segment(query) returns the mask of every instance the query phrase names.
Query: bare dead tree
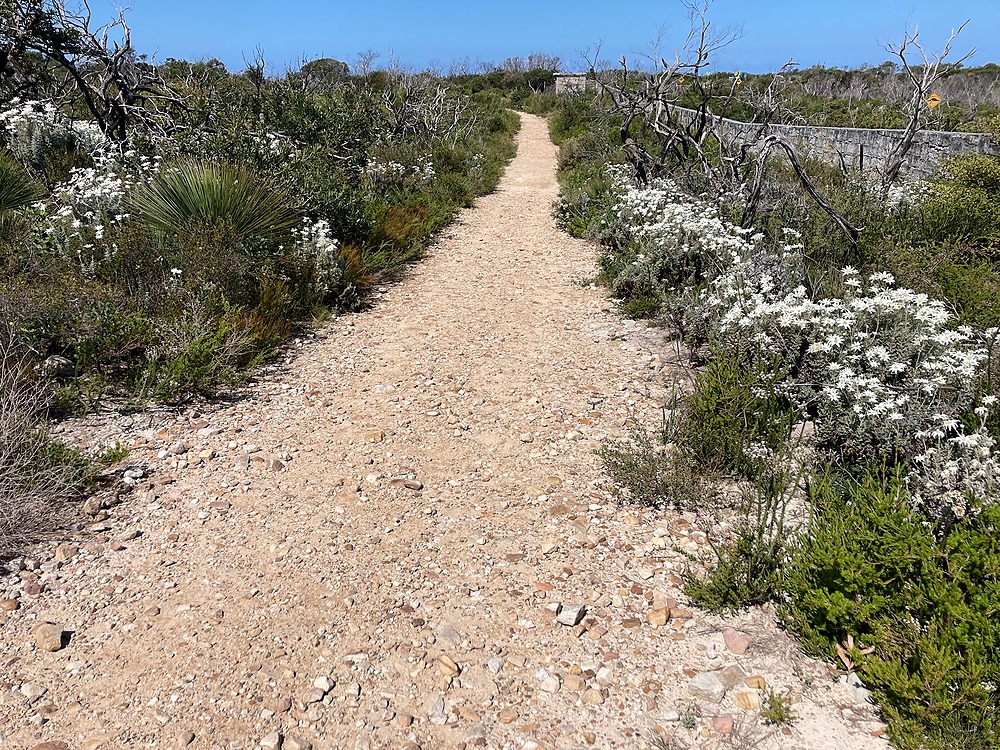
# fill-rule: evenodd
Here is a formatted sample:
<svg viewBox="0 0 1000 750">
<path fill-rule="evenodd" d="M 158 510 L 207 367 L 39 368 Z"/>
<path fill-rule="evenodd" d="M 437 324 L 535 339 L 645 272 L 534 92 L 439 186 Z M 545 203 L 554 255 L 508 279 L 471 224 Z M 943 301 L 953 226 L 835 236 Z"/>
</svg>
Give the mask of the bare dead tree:
<svg viewBox="0 0 1000 750">
<path fill-rule="evenodd" d="M 388 135 L 417 134 L 432 138 L 449 139 L 468 132 L 472 125 L 466 116 L 470 109 L 468 97 L 452 94 L 438 77 L 425 73 L 415 74 L 401 73 L 395 75 L 393 85 L 386 88 L 380 96 L 381 111 L 386 121 Z"/>
<path fill-rule="evenodd" d="M 616 72 L 597 76 L 599 88 L 621 120 L 619 137 L 640 182 L 648 182 L 669 170 L 707 185 L 720 194 L 734 194 L 743 197 L 741 225 L 749 228 L 758 215 L 768 168 L 775 152 L 787 158 L 807 194 L 834 220 L 854 245 L 860 231 L 824 197 L 803 166 L 793 146 L 772 132 L 771 125 L 784 116 L 781 93 L 787 64 L 763 88 L 744 90 L 742 77 L 737 74 L 723 82 L 717 77 L 707 77 L 708 68 L 718 53 L 738 38 L 742 30 L 733 27 L 715 28 L 708 17 L 710 0 L 687 1 L 690 26 L 683 47 L 669 59 L 658 55 L 654 74 L 631 71 L 624 56 Z M 750 124 L 736 128 L 715 111 L 716 106 L 724 111 L 738 101 L 752 113 Z M 685 107 L 679 106 L 682 95 L 689 99 Z M 646 131 L 640 139 L 636 132 L 638 128 Z"/>
<path fill-rule="evenodd" d="M 693 158 L 701 168 L 713 171 L 719 166 L 705 156 L 705 146 L 715 117 L 711 110 L 711 101 L 716 92 L 707 89 L 703 76 L 712 58 L 740 36 L 740 29 L 732 27 L 716 29 L 706 16 L 711 3 L 706 0 L 694 0 L 686 3 L 690 24 L 688 34 L 679 52 L 675 51 L 671 60 L 655 52 L 650 57 L 656 72 L 648 73 L 631 69 L 625 56 L 620 59 L 617 71 L 595 76 L 601 93 L 610 100 L 613 109 L 621 118 L 620 139 L 641 181 L 645 182 L 658 176 L 669 163 L 688 165 Z M 684 111 L 676 107 L 683 87 L 689 80 L 696 93 L 696 103 Z M 637 122 L 656 133 L 652 146 L 636 138 L 633 127 Z M 588 61 L 594 69 L 599 66 L 599 47 Z"/>
<path fill-rule="evenodd" d="M 371 49 L 359 52 L 351 66 L 351 72 L 355 75 L 365 77 L 375 70 L 375 62 L 380 57 L 379 53 Z"/>
<path fill-rule="evenodd" d="M 104 133 L 112 140 L 124 142 L 135 128 L 153 134 L 170 132 L 173 127 L 173 114 L 184 107 L 183 100 L 163 83 L 155 66 L 137 53 L 132 44 L 130 27 L 123 10 L 108 23 L 95 26 L 89 0 L 82 0 L 72 8 L 63 0 L 28 0 L 20 3 L 7 0 L 0 7 L 0 18 L 4 23 L 0 33 L 0 79 L 14 75 L 19 65 L 24 64 L 32 57 L 43 60 L 59 74 L 51 97 L 60 104 L 73 97 L 81 102 Z"/>
<path fill-rule="evenodd" d="M 473 65 L 469 57 L 467 56 L 463 58 L 454 60 L 450 65 L 448 73 L 449 77 L 458 77 L 470 75 L 473 69 Z"/>
<path fill-rule="evenodd" d="M 883 170 L 881 183 L 884 194 L 897 179 L 916 135 L 925 126 L 930 108 L 927 102 L 935 84 L 948 73 L 958 68 L 976 52 L 974 48 L 952 62 L 946 61 L 952 50 L 952 44 L 968 24 L 968 19 L 949 36 L 939 54 L 929 54 L 921 43 L 918 29 L 908 30 L 900 43 L 888 43 L 885 48 L 900 61 L 903 73 L 912 87 L 907 108 L 908 121 L 902 137 L 889 154 Z M 914 54 L 920 58 L 918 63 L 914 58 Z"/>
</svg>

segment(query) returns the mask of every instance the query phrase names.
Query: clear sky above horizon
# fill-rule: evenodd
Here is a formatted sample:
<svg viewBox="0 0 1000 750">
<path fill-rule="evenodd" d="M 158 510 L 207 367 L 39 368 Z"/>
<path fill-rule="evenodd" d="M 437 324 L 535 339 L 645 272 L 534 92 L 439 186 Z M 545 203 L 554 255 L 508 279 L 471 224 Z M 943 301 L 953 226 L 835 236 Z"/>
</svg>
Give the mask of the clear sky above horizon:
<svg viewBox="0 0 1000 750">
<path fill-rule="evenodd" d="M 259 46 L 276 73 L 313 57 L 331 57 L 352 63 L 367 49 L 378 53 L 377 65 L 391 58 L 410 68 L 438 67 L 446 72 L 454 61 L 487 62 L 537 52 L 560 56 L 563 70 L 586 69 L 585 53 L 600 46 L 602 59 L 614 61 L 624 54 L 634 58 L 650 50 L 662 30 L 661 54 L 669 54 L 682 43 L 689 25 L 681 2 L 530 0 L 482 1 L 322 0 L 196 0 L 132 0 L 128 16 L 136 48 L 162 61 L 170 57 L 192 60 L 218 58 L 237 71 Z M 708 15 L 716 26 L 742 26 L 742 36 L 723 52 L 714 67 L 724 70 L 767 71 L 793 60 L 802 66 L 855 67 L 863 63 L 877 64 L 889 58 L 884 43 L 900 39 L 905 28 L 917 26 L 928 49 L 936 52 L 952 30 L 969 18 L 970 22 L 953 48 L 959 55 L 974 47 L 979 51 L 969 64 L 999 61 L 1000 0 L 836 0 L 783 0 L 761 1 L 715 0 Z M 92 2 L 96 18 L 117 6 L 110 0 Z"/>
</svg>

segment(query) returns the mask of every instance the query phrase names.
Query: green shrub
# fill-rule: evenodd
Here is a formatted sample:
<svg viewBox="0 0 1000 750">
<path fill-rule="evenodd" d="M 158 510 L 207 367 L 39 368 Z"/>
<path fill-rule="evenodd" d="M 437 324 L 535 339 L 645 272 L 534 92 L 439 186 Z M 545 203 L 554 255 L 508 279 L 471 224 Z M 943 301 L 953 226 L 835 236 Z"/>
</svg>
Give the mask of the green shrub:
<svg viewBox="0 0 1000 750">
<path fill-rule="evenodd" d="M 131 390 L 146 398 L 176 402 L 198 393 L 212 393 L 222 386 L 242 382 L 248 369 L 261 362 L 287 337 L 290 329 L 289 309 L 291 302 L 287 286 L 278 279 L 264 282 L 259 304 L 249 309 L 233 305 L 216 294 L 184 290 L 176 295 L 173 309 L 156 321 L 156 347 L 149 350 L 142 372 L 136 372 Z"/>
<path fill-rule="evenodd" d="M 0 221 L 7 212 L 26 206 L 42 197 L 44 193 L 41 188 L 14 159 L 0 150 Z"/>
<path fill-rule="evenodd" d="M 711 500 L 713 493 L 709 483 L 699 472 L 698 468 L 687 454 L 680 449 L 675 441 L 677 425 L 665 410 L 661 428 L 654 432 L 638 427 L 631 429 L 628 440 L 608 440 L 597 450 L 605 469 L 619 490 L 634 502 L 652 506 L 670 505 L 682 508 L 696 508 Z"/>
<path fill-rule="evenodd" d="M 760 712 L 760 717 L 765 724 L 779 725 L 790 724 L 796 719 L 791 709 L 791 700 L 789 695 L 775 692 L 773 689 L 769 689 L 763 705 Z"/>
<path fill-rule="evenodd" d="M 233 164 L 215 164 L 203 161 L 185 161 L 163 168 L 150 184 L 139 186 L 130 197 L 132 210 L 140 221 L 167 234 L 175 234 L 194 222 L 211 224 L 226 223 L 239 238 L 262 237 L 274 238 L 282 236 L 301 221 L 301 215 L 291 204 L 287 196 L 273 182 L 250 170 Z"/>
<path fill-rule="evenodd" d="M 660 310 L 662 305 L 662 299 L 660 295 L 652 291 L 643 294 L 631 297 L 623 302 L 621 306 L 621 312 L 627 317 L 633 319 L 646 319 L 654 317 Z"/>
<path fill-rule="evenodd" d="M 1000 622 L 995 615 L 1000 609 L 1000 506 L 989 506 L 979 515 L 958 521 L 940 540 L 911 506 L 902 477 L 871 474 L 859 481 L 817 480 L 809 489 L 812 516 L 807 530 L 788 567 L 783 619 L 812 652 L 833 658 L 838 643 L 858 643 L 850 655 L 889 722 L 892 741 L 899 748 L 996 748 L 1000 717 Z"/>
<path fill-rule="evenodd" d="M 712 558 L 692 560 L 705 570 L 699 574 L 689 569 L 684 576 L 684 592 L 698 605 L 714 612 L 725 612 L 777 600 L 783 589 L 783 568 L 792 534 L 786 525 L 789 489 L 787 478 L 773 472 L 758 478 L 757 485 L 747 488 L 730 537 L 719 543 L 710 538 Z"/>
<path fill-rule="evenodd" d="M 221 291 L 227 300 L 235 304 L 252 304 L 256 296 L 257 278 L 263 267 L 274 259 L 269 252 L 253 253 L 249 242 L 231 222 L 225 219 L 190 220 L 177 228 L 176 232 L 164 243 L 160 268 L 151 267 L 147 284 L 159 275 L 165 286 L 179 285 L 194 289 L 207 288 Z"/>
<path fill-rule="evenodd" d="M 781 380 L 778 366 L 768 370 L 748 370 L 735 357 L 719 356 L 714 358 L 696 378 L 694 390 L 686 402 L 682 442 L 697 463 L 705 467 L 752 479 L 761 475 L 787 440 L 797 418 L 788 401 L 776 394 L 776 386 Z"/>
</svg>

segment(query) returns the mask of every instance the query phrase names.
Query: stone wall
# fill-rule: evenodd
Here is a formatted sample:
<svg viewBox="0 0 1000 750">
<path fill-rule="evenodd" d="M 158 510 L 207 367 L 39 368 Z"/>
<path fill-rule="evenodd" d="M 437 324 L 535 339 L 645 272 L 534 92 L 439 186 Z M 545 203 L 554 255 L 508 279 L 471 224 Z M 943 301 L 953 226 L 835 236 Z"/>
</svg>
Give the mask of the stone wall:
<svg viewBox="0 0 1000 750">
<path fill-rule="evenodd" d="M 597 87 L 593 74 L 587 73 L 556 73 L 554 77 L 554 83 L 551 89 L 545 93 L 565 94 L 584 93 L 596 91 Z"/>
<path fill-rule="evenodd" d="M 869 172 L 877 171 L 884 165 L 891 150 L 902 138 L 903 130 L 842 128 L 787 125 L 770 125 L 769 130 L 797 147 L 801 155 L 808 155 L 833 165 L 839 165 L 842 161 L 847 167 Z M 918 131 L 903 166 L 903 174 L 912 177 L 924 177 L 932 173 L 945 157 L 961 153 L 982 153 L 1000 155 L 1000 147 L 992 136 L 987 134 L 938 131 Z M 743 139 L 761 134 L 761 126 L 717 117 L 723 132 L 730 136 Z M 673 109 L 694 117 L 695 111 L 679 108 Z"/>
</svg>

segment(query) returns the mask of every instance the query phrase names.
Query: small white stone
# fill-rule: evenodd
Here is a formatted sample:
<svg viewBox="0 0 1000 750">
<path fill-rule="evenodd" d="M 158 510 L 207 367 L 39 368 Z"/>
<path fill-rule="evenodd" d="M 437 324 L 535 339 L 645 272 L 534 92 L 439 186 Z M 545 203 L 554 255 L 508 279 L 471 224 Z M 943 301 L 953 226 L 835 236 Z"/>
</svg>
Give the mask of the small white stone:
<svg viewBox="0 0 1000 750">
<path fill-rule="evenodd" d="M 325 692 L 329 692 L 335 685 L 334 681 L 329 677 L 324 675 L 313 680 L 313 686 Z"/>
</svg>

